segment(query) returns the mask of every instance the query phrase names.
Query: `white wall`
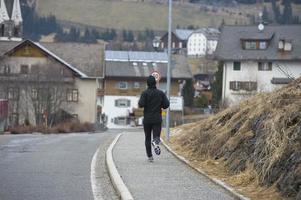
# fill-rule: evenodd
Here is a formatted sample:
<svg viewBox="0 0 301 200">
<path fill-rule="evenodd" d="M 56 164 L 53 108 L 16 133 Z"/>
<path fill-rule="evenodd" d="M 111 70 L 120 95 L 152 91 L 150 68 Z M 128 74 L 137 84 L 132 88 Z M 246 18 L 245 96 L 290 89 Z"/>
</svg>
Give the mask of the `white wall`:
<svg viewBox="0 0 301 200">
<path fill-rule="evenodd" d="M 283 73 L 277 65 L 281 66 L 282 70 L 290 74 L 291 77 L 297 78 L 301 76 L 301 62 L 272 62 L 272 71 L 258 71 L 258 62 L 250 61 L 241 62 L 241 71 L 233 71 L 233 62 L 224 62 L 223 83 L 223 91 L 222 96 L 224 101 L 226 101 L 229 105 L 233 105 L 238 103 L 242 100 L 251 96 L 258 92 L 269 92 L 274 90 L 284 85 L 275 84 L 277 85 L 271 83 L 272 78 L 287 78 L 287 75 Z M 230 81 L 252 81 L 257 82 L 257 90 L 253 93 L 248 93 L 244 91 L 236 91 L 230 90 Z"/>
<path fill-rule="evenodd" d="M 107 127 L 110 128 L 122 128 L 126 126 L 118 125 L 114 124 L 114 118 L 117 117 L 124 116 L 124 117 L 128 116 L 129 112 L 130 112 L 134 109 L 132 108 L 138 108 L 138 103 L 140 96 L 104 96 L 104 105 L 103 112 L 107 115 L 108 119 Z M 117 100 L 118 99 L 126 99 L 130 101 L 130 107 L 122 108 L 124 107 L 116 107 L 115 104 L 115 100 Z"/>
<path fill-rule="evenodd" d="M 206 55 L 207 47 L 207 40 L 203 33 L 194 33 L 188 38 L 187 47 L 187 55 L 190 56 L 204 56 Z"/>
<path fill-rule="evenodd" d="M 83 122 L 87 122 L 94 123 L 96 120 L 96 95 L 97 87 L 96 80 L 94 79 L 80 79 L 76 78 L 75 83 L 76 87 L 78 90 L 78 100 L 80 100 L 76 103 L 71 103 L 72 107 L 70 112 L 73 114 L 77 114 L 80 121 Z"/>
</svg>

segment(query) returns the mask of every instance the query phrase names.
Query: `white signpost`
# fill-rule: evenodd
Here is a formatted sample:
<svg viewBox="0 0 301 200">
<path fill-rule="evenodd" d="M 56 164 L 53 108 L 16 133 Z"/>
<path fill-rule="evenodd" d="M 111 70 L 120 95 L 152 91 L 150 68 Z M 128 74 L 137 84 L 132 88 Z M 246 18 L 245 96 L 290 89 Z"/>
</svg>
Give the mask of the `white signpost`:
<svg viewBox="0 0 301 200">
<path fill-rule="evenodd" d="M 183 97 L 171 96 L 170 99 L 170 110 L 173 111 L 183 111 Z"/>
</svg>

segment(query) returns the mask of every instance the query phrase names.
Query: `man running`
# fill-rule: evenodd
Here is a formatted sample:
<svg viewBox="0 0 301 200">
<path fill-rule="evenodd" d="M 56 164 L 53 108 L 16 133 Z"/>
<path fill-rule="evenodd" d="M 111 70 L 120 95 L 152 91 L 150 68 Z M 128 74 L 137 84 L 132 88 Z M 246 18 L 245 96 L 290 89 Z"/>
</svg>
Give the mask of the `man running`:
<svg viewBox="0 0 301 200">
<path fill-rule="evenodd" d="M 155 153 L 160 156 L 161 151 L 159 146 L 160 142 L 161 127 L 162 121 L 162 115 L 161 117 L 162 108 L 165 109 L 169 107 L 169 101 L 164 93 L 156 88 L 156 81 L 153 76 L 149 76 L 147 80 L 147 84 L 148 88 L 144 91 L 143 91 L 139 100 L 138 104 L 140 108 L 144 108 L 144 115 L 143 124 L 145 135 L 145 144 L 147 156 L 149 161 L 153 163 L 153 159 L 151 146 L 153 145 Z M 151 141 L 151 135 L 153 132 L 153 141 Z"/>
</svg>

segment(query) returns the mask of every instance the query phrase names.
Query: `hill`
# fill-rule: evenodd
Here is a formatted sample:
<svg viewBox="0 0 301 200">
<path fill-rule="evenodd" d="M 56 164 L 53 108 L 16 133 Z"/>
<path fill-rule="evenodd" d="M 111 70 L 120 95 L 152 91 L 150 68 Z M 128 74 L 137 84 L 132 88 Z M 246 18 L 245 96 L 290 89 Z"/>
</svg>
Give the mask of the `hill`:
<svg viewBox="0 0 301 200">
<path fill-rule="evenodd" d="M 145 30 L 146 28 L 156 30 L 166 30 L 168 26 L 167 18 L 168 14 L 168 8 L 167 4 L 152 2 L 135 2 L 117 1 L 95 0 L 43 0 L 37 0 L 37 11 L 42 15 L 54 14 L 59 20 L 99 27 L 120 29 Z M 185 3 L 182 4 L 174 4 L 173 9 L 173 26 L 187 27 L 189 25 L 200 26 L 219 26 L 223 18 L 224 18 L 228 24 L 234 24 L 236 22 L 243 24 L 249 22 L 248 17 L 240 11 L 234 12 L 223 9 L 218 9 L 211 7 L 201 8 L 200 5 Z"/>
<path fill-rule="evenodd" d="M 202 169 L 213 176 L 218 177 L 228 183 L 247 196 L 253 199 L 301 199 L 301 87 L 301 78 L 281 89 L 271 93 L 259 94 L 247 100 L 236 106 L 227 109 L 217 114 L 196 123 L 181 126 L 175 129 L 171 138 L 171 144 L 174 150 L 187 159 L 195 166 Z"/>
</svg>

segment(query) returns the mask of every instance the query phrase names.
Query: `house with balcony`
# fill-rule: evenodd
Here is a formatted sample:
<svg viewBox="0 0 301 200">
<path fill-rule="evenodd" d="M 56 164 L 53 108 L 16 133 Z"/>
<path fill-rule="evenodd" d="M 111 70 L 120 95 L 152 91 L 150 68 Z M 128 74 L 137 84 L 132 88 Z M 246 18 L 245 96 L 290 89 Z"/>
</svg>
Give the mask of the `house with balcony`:
<svg viewBox="0 0 301 200">
<path fill-rule="evenodd" d="M 28 40 L 18 42 L 8 41 L 0 41 L 0 99 L 4 99 L 8 101 L 8 115 L 7 124 L 11 126 L 22 124 L 26 121 L 33 125 L 44 123 L 47 119 L 48 123 L 56 123 L 65 118 L 77 118 L 82 122 L 87 122 L 94 123 L 99 121 L 103 104 L 103 61 L 104 45 L 98 44 L 58 43 L 39 43 Z"/>
<path fill-rule="evenodd" d="M 105 75 L 104 88 L 105 92 L 104 97 L 104 104 L 103 111 L 108 118 L 108 128 L 120 128 L 129 127 L 133 125 L 141 125 L 142 121 L 141 112 L 137 119 L 135 115 L 135 111 L 138 107 L 138 103 L 141 93 L 147 88 L 146 81 L 147 77 L 155 72 L 155 73 L 160 75 L 160 80 L 157 86 L 161 90 L 166 91 L 167 81 L 167 69 L 168 57 L 166 52 L 145 52 L 123 51 L 107 51 L 105 53 Z M 178 55 L 173 57 L 171 67 L 171 97 L 175 103 L 171 103 L 171 110 L 176 112 L 182 104 L 183 100 L 181 96 L 181 89 L 184 81 L 192 78 L 188 65 L 184 56 Z"/>
<path fill-rule="evenodd" d="M 266 25 L 261 24 L 258 26 L 224 26 L 222 30 L 215 54 L 216 58 L 223 63 L 223 80 L 222 99 L 229 105 L 233 105 L 238 103 L 242 100 L 260 92 L 269 92 L 274 90 L 287 84 L 293 80 L 301 76 L 301 25 Z"/>
</svg>

